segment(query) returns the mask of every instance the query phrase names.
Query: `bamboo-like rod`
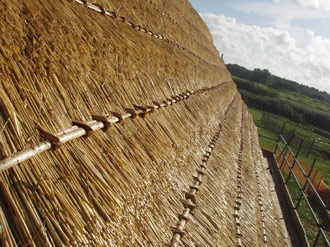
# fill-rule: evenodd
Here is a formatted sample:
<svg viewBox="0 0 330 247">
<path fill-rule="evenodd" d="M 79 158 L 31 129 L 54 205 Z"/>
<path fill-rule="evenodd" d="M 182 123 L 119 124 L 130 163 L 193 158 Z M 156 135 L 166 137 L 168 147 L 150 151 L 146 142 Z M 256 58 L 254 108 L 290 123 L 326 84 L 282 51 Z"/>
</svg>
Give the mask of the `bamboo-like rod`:
<svg viewBox="0 0 330 247">
<path fill-rule="evenodd" d="M 207 64 L 217 67 L 219 67 L 219 65 L 208 62 L 204 60 L 204 59 L 188 49 L 184 47 L 175 41 L 173 41 L 167 38 L 163 35 L 157 34 L 154 32 L 138 25 L 137 25 L 130 21 L 126 21 L 126 17 L 120 16 L 119 17 L 116 13 L 107 11 L 104 7 L 98 4 L 94 3 L 90 3 L 86 1 L 78 0 L 74 0 L 75 2 L 83 5 L 86 7 L 103 15 L 113 17 L 111 18 L 117 19 L 127 24 L 133 28 L 137 30 L 145 33 L 153 37 L 163 40 L 168 43 L 189 54 L 190 54 L 195 57 Z"/>
<path fill-rule="evenodd" d="M 20 151 L 5 159 L 0 161 L 0 172 L 2 172 L 27 160 L 33 157 L 34 156 L 39 154 L 50 149 L 51 149 L 52 145 L 50 141 L 44 141 L 39 143 L 32 147 Z"/>
<path fill-rule="evenodd" d="M 29 159 L 39 154 L 52 148 L 53 144 L 51 141 L 47 140 L 36 144 L 36 145 L 18 152 L 7 158 L 0 161 L 0 173 Z M 73 126 L 55 134 L 54 136 L 60 140 L 56 145 L 61 144 L 86 135 L 88 134 L 87 130 L 82 127 L 78 127 L 77 125 L 73 125 Z M 134 117 L 132 113 L 126 112 L 126 113 L 106 119 L 109 124 L 117 123 L 124 120 L 130 117 Z M 93 120 L 85 123 L 92 131 L 96 131 L 105 128 L 105 123 L 101 121 L 96 120 Z M 191 94 L 202 93 L 211 90 L 215 89 L 217 87 L 211 87 L 209 88 L 203 88 L 199 90 L 195 91 L 190 90 L 186 91 Z M 153 110 L 149 108 L 146 108 L 145 114 L 153 112 Z M 223 85 L 227 82 L 223 82 L 217 86 Z M 153 106 L 154 109 L 159 109 L 159 107 Z M 166 107 L 166 105 L 159 104 L 162 107 Z M 168 100 L 169 104 L 175 104 L 169 101 Z M 142 110 L 138 110 L 137 113 L 138 113 Z M 176 103 L 180 101 L 175 101 Z"/>
<path fill-rule="evenodd" d="M 187 198 L 187 203 L 194 205 L 194 206 L 190 208 L 190 205 L 185 205 L 185 207 L 184 211 L 179 217 L 179 221 L 174 231 L 170 242 L 171 243 L 167 246 L 176 247 L 181 238 L 188 220 L 189 215 L 194 208 L 195 206 L 195 201 L 193 201 L 192 198 L 195 200 L 195 195 L 198 191 L 198 187 L 201 185 L 202 179 L 205 174 L 206 168 L 206 164 L 213 150 L 213 147 L 208 146 L 205 151 L 203 156 L 202 163 L 200 166 L 200 169 L 197 169 L 197 175 L 193 177 L 195 181 L 194 185 L 190 186 L 190 190 L 188 194 L 190 194 L 189 198 L 185 197 Z M 222 125 L 226 120 L 226 116 L 227 118 L 228 111 L 231 107 L 236 97 L 236 93 L 231 102 L 226 110 L 223 118 L 220 123 L 217 131 L 216 131 L 209 144 L 216 144 L 217 140 L 218 140 L 219 134 L 222 129 Z M 191 91 L 191 93 L 195 93 L 193 92 Z"/>
</svg>

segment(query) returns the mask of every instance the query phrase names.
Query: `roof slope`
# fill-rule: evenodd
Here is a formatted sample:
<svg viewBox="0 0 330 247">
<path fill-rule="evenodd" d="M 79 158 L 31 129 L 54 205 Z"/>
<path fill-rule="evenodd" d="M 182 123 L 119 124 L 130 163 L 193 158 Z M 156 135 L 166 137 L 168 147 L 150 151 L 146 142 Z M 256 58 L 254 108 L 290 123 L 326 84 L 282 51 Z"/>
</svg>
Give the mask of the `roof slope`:
<svg viewBox="0 0 330 247">
<path fill-rule="evenodd" d="M 186 0 L 172 1 L 109 1 L 103 0 L 93 4 L 80 0 L 33 1 L 29 0 L 13 1 L 4 0 L 0 4 L 1 13 L 0 18 L 0 155 L 1 161 L 0 186 L 0 229 L 2 246 L 161 246 L 166 243 L 193 246 L 230 246 L 241 243 L 246 246 L 267 246 L 283 246 L 278 216 L 272 201 L 266 179 L 262 177 L 261 155 L 255 127 L 214 45 L 208 29 L 196 12 Z M 41 142 L 58 149 L 44 151 L 9 169 L 2 169 L 10 157 Z M 92 133 L 88 138 L 78 137 L 61 144 L 57 143 L 61 136 L 75 131 L 83 134 Z M 90 122 L 95 115 L 108 116 L 107 120 Z M 107 131 L 98 130 L 110 119 L 113 123 Z M 77 125 L 76 119 L 88 125 Z"/>
</svg>

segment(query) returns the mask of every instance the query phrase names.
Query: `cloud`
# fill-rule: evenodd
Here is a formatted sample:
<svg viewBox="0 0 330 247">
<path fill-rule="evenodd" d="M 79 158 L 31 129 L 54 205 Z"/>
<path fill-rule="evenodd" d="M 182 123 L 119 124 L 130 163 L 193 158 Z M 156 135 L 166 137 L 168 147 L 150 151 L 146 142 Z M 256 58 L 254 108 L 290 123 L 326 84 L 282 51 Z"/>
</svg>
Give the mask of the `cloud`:
<svg viewBox="0 0 330 247">
<path fill-rule="evenodd" d="M 267 27 L 263 27 L 238 23 L 235 18 L 232 18 L 221 15 L 209 14 L 200 14 L 204 20 L 208 25 L 216 46 L 221 53 L 224 53 L 224 58 L 227 63 L 236 63 L 251 69 L 256 68 L 268 68 L 273 74 L 324 90 L 330 92 L 330 48 L 330 40 L 316 35 L 311 31 L 307 29 L 292 28 L 287 30 L 278 28 Z"/>
<path fill-rule="evenodd" d="M 298 3 L 304 6 L 309 7 L 320 10 L 329 11 L 330 11 L 330 1 L 328 0 L 298 0 Z"/>
<path fill-rule="evenodd" d="M 324 18 L 328 18 L 329 14 L 323 11 L 319 11 L 318 9 L 309 7 L 313 6 L 317 6 L 317 4 L 310 5 L 309 1 L 313 2 L 317 2 L 318 0 L 294 0 L 279 1 L 274 0 L 271 2 L 266 2 L 258 0 L 251 0 L 247 5 L 245 1 L 240 1 L 236 4 L 233 7 L 240 12 L 251 15 L 255 15 L 271 23 L 270 26 L 275 26 L 281 28 L 287 28 L 292 26 L 294 21 L 298 20 L 310 20 Z M 329 2 L 329 8 L 330 6 L 330 0 L 325 0 Z"/>
</svg>

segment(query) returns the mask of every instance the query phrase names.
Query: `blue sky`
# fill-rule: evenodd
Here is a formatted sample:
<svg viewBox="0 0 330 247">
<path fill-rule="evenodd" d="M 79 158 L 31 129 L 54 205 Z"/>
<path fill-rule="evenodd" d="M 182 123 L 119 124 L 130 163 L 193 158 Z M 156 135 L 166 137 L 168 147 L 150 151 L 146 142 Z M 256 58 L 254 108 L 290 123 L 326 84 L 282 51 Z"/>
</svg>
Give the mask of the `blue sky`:
<svg viewBox="0 0 330 247">
<path fill-rule="evenodd" d="M 251 69 L 256 68 L 269 69 L 272 73 L 285 78 L 326 91 L 330 93 L 330 0 L 188 0 L 199 13 L 208 26 L 213 37 L 215 45 L 220 53 L 224 54 L 225 63 L 236 63 Z"/>
</svg>

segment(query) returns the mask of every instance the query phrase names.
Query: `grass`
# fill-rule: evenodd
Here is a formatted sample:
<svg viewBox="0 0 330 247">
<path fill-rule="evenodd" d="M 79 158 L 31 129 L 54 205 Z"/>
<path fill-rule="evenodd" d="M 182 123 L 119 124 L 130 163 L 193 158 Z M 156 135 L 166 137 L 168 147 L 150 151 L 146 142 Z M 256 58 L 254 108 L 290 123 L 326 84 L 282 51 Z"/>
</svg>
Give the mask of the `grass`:
<svg viewBox="0 0 330 247">
<path fill-rule="evenodd" d="M 260 137 L 259 139 L 261 147 L 263 148 L 271 150 L 274 150 L 276 143 L 268 138 L 262 137 L 265 136 L 269 137 L 273 139 L 278 139 L 278 136 L 277 136 L 272 132 L 266 129 L 258 127 L 258 133 Z M 261 118 L 262 116 L 262 112 L 253 108 L 248 108 L 249 113 L 251 114 L 254 120 L 254 123 L 258 126 L 262 126 Z"/>
</svg>

